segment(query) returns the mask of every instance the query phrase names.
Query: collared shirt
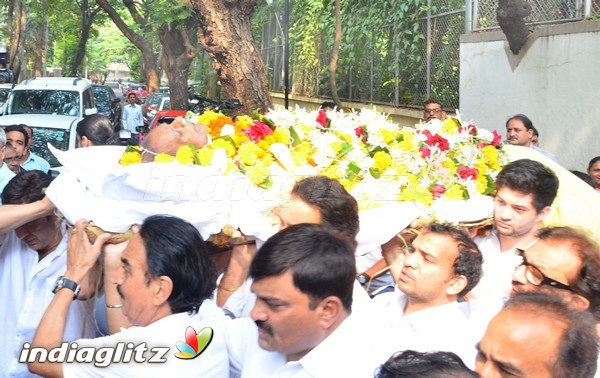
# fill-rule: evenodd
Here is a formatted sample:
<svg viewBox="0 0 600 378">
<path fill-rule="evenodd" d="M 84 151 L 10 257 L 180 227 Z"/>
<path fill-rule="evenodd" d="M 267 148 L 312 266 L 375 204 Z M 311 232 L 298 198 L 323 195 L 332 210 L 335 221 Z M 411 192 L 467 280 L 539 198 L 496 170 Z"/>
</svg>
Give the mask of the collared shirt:
<svg viewBox="0 0 600 378">
<path fill-rule="evenodd" d="M 126 361 L 123 353 L 119 362 L 114 362 L 105 367 L 99 367 L 92 363 L 63 363 L 63 372 L 65 377 L 195 377 L 228 378 L 229 374 L 228 354 L 225 344 L 225 333 L 223 329 L 226 319 L 221 310 L 210 301 L 204 300 L 197 314 L 179 313 L 167 316 L 145 327 L 133 326 L 113 335 L 94 339 L 77 340 L 78 347 L 88 347 L 101 348 L 114 347 L 118 351 L 117 343 L 124 343 L 126 350 L 126 345 L 132 343 L 136 346 L 143 342 L 148 350 L 143 353 L 144 362 L 135 362 L 132 357 L 130 362 Z M 174 356 L 178 352 L 177 343 L 186 343 L 186 331 L 189 326 L 197 333 L 207 326 L 213 329 L 213 337 L 206 349 L 193 359 L 180 359 Z M 167 362 L 147 362 L 150 357 L 155 356 L 151 348 L 170 348 L 164 356 Z M 116 361 L 114 355 L 112 361 Z"/>
<path fill-rule="evenodd" d="M 46 173 L 48 173 L 51 167 L 48 161 L 37 155 L 32 152 L 30 152 L 27 160 L 20 165 L 26 170 L 40 170 Z"/>
<path fill-rule="evenodd" d="M 128 104 L 122 108 L 122 123 L 123 129 L 127 129 L 134 133 L 139 133 L 136 129 L 137 126 L 143 126 L 143 120 L 142 109 L 140 105 L 134 104 L 135 105 Z"/>
<path fill-rule="evenodd" d="M 455 301 L 442 305 L 434 306 L 404 315 L 404 311 L 409 297 L 400 291 L 380 294 L 372 300 L 379 307 L 383 327 L 388 329 L 387 336 L 382 342 L 388 356 L 398 351 L 413 350 L 422 352 L 433 351 L 448 351 L 456 353 L 470 369 L 474 367 L 476 352 L 475 346 L 483 334 L 487 325 L 493 314 L 481 314 L 473 315 L 473 308 L 468 302 L 460 303 Z"/>
<path fill-rule="evenodd" d="M 0 377 L 17 377 L 34 376 L 28 372 L 26 364 L 17 362 L 24 342 L 31 342 L 38 325 L 44 313 L 54 296 L 52 290 L 58 277 L 66 272 L 67 244 L 67 237 L 63 238 L 57 248 L 39 261 L 39 253 L 31 249 L 17 237 L 13 230 L 7 236 L 0 249 L 0 352 Z M 70 341 L 83 337 L 93 337 L 95 328 L 93 322 L 93 304 L 83 301 L 74 301 L 70 306 L 64 339 Z"/>
<path fill-rule="evenodd" d="M 8 183 L 15 175 L 16 174 L 9 169 L 7 164 L 2 162 L 2 166 L 0 168 L 0 195 Z M 1 205 L 1 201 L 0 199 L 0 203 Z"/>
<path fill-rule="evenodd" d="M 287 362 L 284 353 L 266 351 L 258 345 L 258 332 L 255 323 L 249 319 L 233 319 L 227 330 L 227 347 L 229 351 L 233 375 L 241 372 L 241 377 L 259 377 L 263 378 L 272 377 L 292 377 L 296 378 L 305 377 L 329 378 L 334 377 L 373 377 L 376 369 L 389 357 L 377 353 L 372 335 L 366 328 L 351 315 L 344 320 L 330 335 L 298 361 Z"/>
<path fill-rule="evenodd" d="M 515 268 L 522 262 L 522 258 L 516 255 L 514 248 L 503 252 L 495 228 L 490 234 L 484 237 L 476 237 L 474 240 L 481 252 L 483 257 L 483 275 L 478 285 L 474 288 L 470 294 L 471 298 L 484 298 L 507 299 L 512 288 L 512 278 Z"/>
<path fill-rule="evenodd" d="M 559 163 L 558 157 L 550 152 L 546 150 L 532 144 L 531 143 L 530 148 L 543 154 L 547 157 L 556 162 L 557 163 Z"/>
</svg>

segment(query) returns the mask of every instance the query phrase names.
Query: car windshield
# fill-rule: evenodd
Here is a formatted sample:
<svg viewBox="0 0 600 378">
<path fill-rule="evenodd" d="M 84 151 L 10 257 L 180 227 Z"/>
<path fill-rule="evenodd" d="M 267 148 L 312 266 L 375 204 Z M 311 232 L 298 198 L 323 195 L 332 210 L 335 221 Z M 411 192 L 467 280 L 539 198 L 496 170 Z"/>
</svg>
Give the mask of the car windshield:
<svg viewBox="0 0 600 378">
<path fill-rule="evenodd" d="M 0 103 L 2 103 L 6 102 L 6 101 L 11 90 L 12 89 L 6 88 L 0 88 Z"/>
<path fill-rule="evenodd" d="M 80 116 L 79 111 L 80 106 L 79 101 L 79 94 L 75 91 L 47 90 L 21 90 L 19 91 L 13 91 L 12 97 L 7 114 L 52 114 L 63 115 Z"/>
<path fill-rule="evenodd" d="M 58 149 L 64 151 L 68 150 L 68 146 L 70 134 L 69 130 L 60 129 L 39 127 L 33 126 L 34 142 L 31 149 L 36 154 L 44 158 L 49 162 L 51 167 L 56 167 L 61 165 L 51 152 L 48 150 L 47 145 L 49 143 Z"/>
<path fill-rule="evenodd" d="M 98 88 L 94 87 L 93 92 L 94 100 L 95 102 L 106 103 L 110 103 L 111 99 L 108 90 L 106 90 L 102 88 Z"/>
<path fill-rule="evenodd" d="M 131 89 L 136 91 L 145 90 L 146 90 L 146 86 L 138 85 L 133 85 Z"/>
</svg>

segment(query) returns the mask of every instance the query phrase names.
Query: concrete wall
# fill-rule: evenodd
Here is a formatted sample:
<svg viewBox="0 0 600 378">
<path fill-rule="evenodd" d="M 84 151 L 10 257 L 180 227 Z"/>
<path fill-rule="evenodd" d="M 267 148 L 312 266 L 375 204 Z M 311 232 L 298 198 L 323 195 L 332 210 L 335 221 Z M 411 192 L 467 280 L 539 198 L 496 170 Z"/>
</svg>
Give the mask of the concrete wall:
<svg viewBox="0 0 600 378">
<path fill-rule="evenodd" d="M 460 57 L 460 111 L 465 119 L 473 120 L 476 125 L 505 134 L 505 120 L 514 114 L 522 113 L 530 117 L 540 134 L 540 147 L 552 152 L 558 156 L 562 165 L 567 168 L 586 171 L 588 162 L 592 157 L 600 155 L 600 21 L 585 21 L 557 25 L 537 26 L 520 53 L 515 56 L 510 51 L 504 35 L 501 31 L 479 32 L 461 36 Z"/>
</svg>

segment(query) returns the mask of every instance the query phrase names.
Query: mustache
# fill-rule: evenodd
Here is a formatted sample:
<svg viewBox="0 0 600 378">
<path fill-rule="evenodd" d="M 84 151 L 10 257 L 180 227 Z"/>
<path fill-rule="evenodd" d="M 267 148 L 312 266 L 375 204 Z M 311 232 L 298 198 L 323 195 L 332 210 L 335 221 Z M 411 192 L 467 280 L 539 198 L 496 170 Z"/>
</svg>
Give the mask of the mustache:
<svg viewBox="0 0 600 378">
<path fill-rule="evenodd" d="M 124 296 L 121 290 L 120 285 L 118 285 L 117 284 L 116 289 L 121 299 L 124 299 Z"/>
<path fill-rule="evenodd" d="M 271 336 L 273 336 L 273 332 L 272 327 L 265 322 L 263 321 L 256 320 L 255 323 L 257 327 L 261 329 L 267 333 Z"/>
</svg>

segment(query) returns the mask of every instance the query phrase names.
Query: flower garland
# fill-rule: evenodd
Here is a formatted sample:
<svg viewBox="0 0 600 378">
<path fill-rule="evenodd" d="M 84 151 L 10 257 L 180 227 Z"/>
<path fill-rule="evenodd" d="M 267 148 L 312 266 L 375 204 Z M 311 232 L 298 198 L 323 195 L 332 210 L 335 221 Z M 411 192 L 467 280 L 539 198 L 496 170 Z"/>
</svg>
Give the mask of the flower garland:
<svg viewBox="0 0 600 378">
<path fill-rule="evenodd" d="M 295 167 L 308 167 L 313 174 L 325 175 L 338 180 L 361 201 L 372 199 L 373 194 L 360 185 L 385 182 L 390 184 L 385 189 L 387 197 L 396 201 L 418 201 L 429 206 L 436 200 L 463 200 L 477 194 L 490 194 L 495 190 L 494 178 L 508 159 L 502 148 L 500 135 L 477 127 L 458 118 L 448 117 L 444 122 L 436 120 L 412 128 L 399 126 L 380 113 L 367 109 L 352 113 L 317 110 L 311 112 L 298 108 L 290 112 L 286 109 L 271 111 L 265 115 L 256 112 L 251 116 L 239 116 L 234 119 L 210 110 L 200 114 L 187 113 L 192 122 L 205 124 L 212 139 L 211 144 L 196 150 L 192 145 L 180 147 L 175 157 L 161 153 L 155 157 L 154 162 L 168 162 L 177 161 L 182 164 L 210 165 L 217 149 L 225 149 L 229 162 L 229 168 L 243 173 L 256 185 L 267 189 L 272 186 L 271 167 L 278 161 L 289 171 L 294 169 L 282 161 L 282 149 Z M 141 163 L 141 150 L 129 146 L 119 162 L 123 165 Z"/>
</svg>

